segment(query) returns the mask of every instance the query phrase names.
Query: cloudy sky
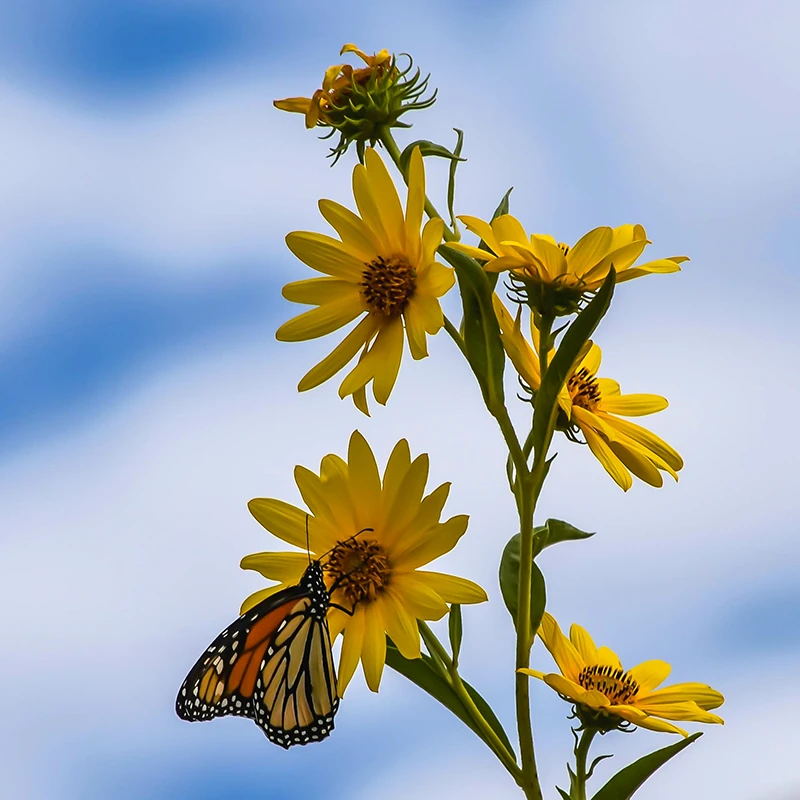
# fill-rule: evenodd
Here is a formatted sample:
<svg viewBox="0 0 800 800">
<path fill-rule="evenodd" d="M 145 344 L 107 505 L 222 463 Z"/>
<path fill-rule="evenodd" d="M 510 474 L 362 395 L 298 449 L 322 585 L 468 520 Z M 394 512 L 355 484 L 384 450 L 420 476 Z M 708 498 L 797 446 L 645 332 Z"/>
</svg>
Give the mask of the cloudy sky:
<svg viewBox="0 0 800 800">
<path fill-rule="evenodd" d="M 367 419 L 336 397 L 334 384 L 298 397 L 295 381 L 330 348 L 330 341 L 278 346 L 273 330 L 292 313 L 279 287 L 309 274 L 282 242 L 289 229 L 325 230 L 315 204 L 323 196 L 348 204 L 352 153 L 329 170 L 323 144 L 294 116 L 274 111 L 271 99 L 313 92 L 344 42 L 410 53 L 440 91 L 439 101 L 406 136 L 452 142 L 454 125 L 467 131 L 457 210 L 487 216 L 510 185 L 513 211 L 528 227 L 570 242 L 595 225 L 640 222 L 648 229 L 653 257 L 685 253 L 693 259 L 679 275 L 648 278 L 622 287 L 598 334 L 605 370 L 628 391 L 660 392 L 672 405 L 652 425 L 686 457 L 680 484 L 621 492 L 584 449 L 562 442 L 540 512 L 598 532 L 592 541 L 557 548 L 543 556 L 551 611 L 565 625 L 577 620 L 631 663 L 658 657 L 673 663 L 673 679 L 705 681 L 726 693 L 725 727 L 712 729 L 636 796 L 646 800 L 688 797 L 789 800 L 800 795 L 796 769 L 784 756 L 799 698 L 797 434 L 790 412 L 800 391 L 797 371 L 800 221 L 799 12 L 790 0 L 633 2 L 408 2 L 404 4 L 174 0 L 5 0 L 0 12 L 0 424 L 0 765 L 6 797 L 27 799 L 294 798 L 517 797 L 505 773 L 460 724 L 390 672 L 376 697 L 356 678 L 325 744 L 281 752 L 242 719 L 187 726 L 174 716 L 172 701 L 186 670 L 261 579 L 236 567 L 242 554 L 275 546 L 244 506 L 255 495 L 297 500 L 291 468 L 343 450 L 355 427 L 367 436 L 382 461 L 400 436 L 432 459 L 432 484 L 454 481 L 448 512 L 471 514 L 470 531 L 440 567 L 482 582 L 491 602 L 467 611 L 464 670 L 512 728 L 511 627 L 495 581 L 499 552 L 515 530 L 501 443 L 449 341 L 438 336 L 426 362 L 405 364 L 389 406 Z M 563 784 L 570 743 L 564 704 L 537 685 L 533 707 L 545 782 Z M 643 732 L 602 742 L 614 765 L 667 743 L 667 737 Z M 430 169 L 433 193 L 441 192 L 442 171 Z M 535 652 L 534 664 L 548 669 L 547 653 Z"/>
</svg>

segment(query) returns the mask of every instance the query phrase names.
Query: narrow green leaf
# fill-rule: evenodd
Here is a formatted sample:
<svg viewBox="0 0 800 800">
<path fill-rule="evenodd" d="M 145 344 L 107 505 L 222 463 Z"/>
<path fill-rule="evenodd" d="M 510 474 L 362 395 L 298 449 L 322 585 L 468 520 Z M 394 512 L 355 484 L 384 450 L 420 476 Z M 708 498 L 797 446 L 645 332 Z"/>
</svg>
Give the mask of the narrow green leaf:
<svg viewBox="0 0 800 800">
<path fill-rule="evenodd" d="M 509 213 L 509 203 L 510 195 L 514 187 L 511 187 L 506 193 L 495 210 L 491 219 L 493 220 L 498 217 Z"/>
<path fill-rule="evenodd" d="M 446 245 L 441 245 L 438 252 L 454 267 L 458 279 L 464 314 L 463 322 L 464 342 L 470 364 L 479 382 L 485 400 L 490 406 L 503 400 L 503 374 L 505 363 L 505 354 L 500 337 L 500 329 L 492 304 L 492 288 L 486 274 L 478 262 Z"/>
<path fill-rule="evenodd" d="M 585 532 L 578 529 L 570 524 L 560 520 L 552 519 L 548 519 L 543 526 L 537 526 L 534 531 L 534 557 L 540 553 L 544 548 L 565 541 L 573 541 L 585 539 L 592 537 L 594 533 Z"/>
<path fill-rule="evenodd" d="M 501 558 L 499 575 L 502 597 L 517 628 L 520 564 L 520 554 L 521 540 L 519 534 L 515 534 L 509 541 L 505 547 Z M 531 561 L 531 608 L 530 613 L 531 623 L 530 638 L 537 631 L 544 613 L 546 604 L 546 588 L 543 574 L 534 561 Z"/>
<path fill-rule="evenodd" d="M 449 683 L 438 671 L 432 659 L 426 655 L 418 659 L 405 659 L 387 636 L 386 664 L 408 679 L 447 708 L 482 739 L 484 738 L 467 711 L 462 702 Z M 464 682 L 466 688 L 484 718 L 512 755 L 514 751 L 501 724 L 488 704 L 472 686 Z"/>
<path fill-rule="evenodd" d="M 454 128 L 457 136 L 457 141 L 454 153 L 455 158 L 451 160 L 449 171 L 447 197 L 448 209 L 450 217 L 450 222 L 454 233 L 458 236 L 457 223 L 454 210 L 455 196 L 455 181 L 457 168 L 460 161 L 465 160 L 460 158 L 462 150 L 464 136 L 462 130 Z"/>
<path fill-rule="evenodd" d="M 403 175 L 407 175 L 410 158 L 414 148 L 419 147 L 422 157 L 435 156 L 449 159 L 452 161 L 465 161 L 466 159 L 460 157 L 443 146 L 428 140 L 417 140 L 406 147 L 401 154 L 400 159 L 400 167 Z"/>
<path fill-rule="evenodd" d="M 674 756 L 698 739 L 703 733 L 698 732 L 672 745 L 663 748 L 641 758 L 624 768 L 614 776 L 593 796 L 592 800 L 629 800 L 632 796 L 654 772 Z"/>
<path fill-rule="evenodd" d="M 610 305 L 614 290 L 616 273 L 612 267 L 603 284 L 588 304 L 569 326 L 548 368 L 544 379 L 535 399 L 533 431 L 533 450 L 538 453 L 543 448 L 551 416 L 555 411 L 558 395 L 570 374 L 574 366 Z"/>
<path fill-rule="evenodd" d="M 462 615 L 460 604 L 452 604 L 448 617 L 449 637 L 451 646 L 453 663 L 457 666 L 463 634 Z"/>
<path fill-rule="evenodd" d="M 562 800 L 572 800 L 572 799 L 568 793 L 559 787 L 556 787 L 556 789 L 559 793 Z"/>
</svg>

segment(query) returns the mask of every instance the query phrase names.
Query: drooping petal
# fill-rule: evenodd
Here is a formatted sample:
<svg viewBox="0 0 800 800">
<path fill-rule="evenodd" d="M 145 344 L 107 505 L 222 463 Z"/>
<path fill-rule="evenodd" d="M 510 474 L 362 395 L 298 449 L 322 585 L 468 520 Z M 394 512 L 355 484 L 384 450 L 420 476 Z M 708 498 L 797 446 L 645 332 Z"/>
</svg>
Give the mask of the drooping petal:
<svg viewBox="0 0 800 800">
<path fill-rule="evenodd" d="M 312 102 L 310 98 L 300 97 L 292 97 L 273 101 L 273 105 L 280 110 L 297 113 L 306 114 L 311 103 Z"/>
<path fill-rule="evenodd" d="M 652 394 L 630 394 L 602 397 L 601 406 L 605 412 L 626 416 L 643 416 L 658 412 L 668 407 L 668 401 L 663 397 Z"/>
<path fill-rule="evenodd" d="M 371 314 L 364 317 L 352 331 L 335 347 L 333 351 L 304 375 L 298 385 L 298 391 L 306 391 L 316 387 L 329 379 L 338 372 L 353 359 L 360 349 L 371 341 L 378 329 L 378 320 Z"/>
<path fill-rule="evenodd" d="M 662 488 L 664 479 L 658 469 L 650 459 L 636 450 L 627 447 L 621 442 L 612 440 L 608 442 L 610 448 L 628 470 L 641 480 L 656 488 Z"/>
<path fill-rule="evenodd" d="M 287 342 L 294 341 L 302 341 L 320 337 L 328 334 L 351 322 L 366 310 L 364 301 L 358 293 L 354 292 L 350 295 L 311 310 L 291 319 L 279 327 L 276 333 L 276 339 Z"/>
<path fill-rule="evenodd" d="M 362 650 L 362 664 L 366 681 L 369 688 L 374 692 L 378 691 L 386 657 L 386 636 L 382 613 L 383 601 L 379 600 L 371 603 L 365 607 L 364 621 L 364 636 Z"/>
<path fill-rule="evenodd" d="M 420 639 L 419 632 L 416 622 L 403 605 L 401 598 L 397 595 L 390 584 L 384 590 L 382 609 L 386 632 L 405 658 L 411 659 L 420 657 Z"/>
<path fill-rule="evenodd" d="M 436 251 L 441 243 L 444 229 L 444 221 L 437 217 L 429 220 L 425 225 L 422 232 L 421 243 L 421 249 L 419 263 L 421 265 L 426 265 L 435 260 Z"/>
<path fill-rule="evenodd" d="M 614 426 L 635 441 L 654 453 L 675 470 L 682 469 L 684 462 L 680 455 L 669 445 L 649 430 L 626 420 L 614 418 Z"/>
<path fill-rule="evenodd" d="M 608 708 L 607 711 L 640 727 L 659 732 L 676 733 L 685 737 L 689 734 L 684 730 L 665 721 L 654 718 L 649 716 L 640 710 L 630 705 L 613 705 Z"/>
<path fill-rule="evenodd" d="M 403 313 L 406 335 L 412 357 L 417 360 L 427 357 L 428 353 L 427 346 L 427 340 L 425 328 L 418 306 L 412 298 L 406 307 Z"/>
<path fill-rule="evenodd" d="M 548 651 L 550 652 L 561 672 L 570 681 L 577 682 L 580 672 L 586 665 L 579 652 L 572 643 L 562 632 L 557 622 L 549 613 L 545 612 L 539 628 L 538 633 Z"/>
<path fill-rule="evenodd" d="M 357 606 L 344 631 L 338 670 L 338 694 L 343 696 L 361 657 L 364 640 L 365 615 L 363 606 Z"/>
<path fill-rule="evenodd" d="M 384 328 L 374 346 L 375 372 L 373 387 L 374 397 L 379 404 L 385 405 L 395 384 L 400 368 L 403 352 L 404 329 L 400 320 L 396 319 Z"/>
<path fill-rule="evenodd" d="M 435 334 L 444 326 L 444 319 L 442 309 L 440 304 L 436 298 L 421 295 L 417 295 L 412 301 L 416 304 L 421 319 L 425 327 L 426 332 L 431 335 Z"/>
<path fill-rule="evenodd" d="M 464 578 L 436 572 L 416 570 L 415 575 L 424 580 L 426 584 L 440 595 L 447 603 L 470 604 L 488 601 L 488 597 L 484 589 L 474 582 Z"/>
<path fill-rule="evenodd" d="M 616 483 L 626 492 L 633 485 L 631 475 L 617 456 L 611 449 L 606 441 L 590 427 L 579 423 L 581 430 L 591 451 Z"/>
<path fill-rule="evenodd" d="M 339 396 L 344 398 L 377 377 L 378 371 L 394 370 L 395 378 L 399 367 L 399 360 L 402 356 L 402 322 L 398 319 L 387 322 L 382 322 L 380 329 L 370 349 L 363 354 L 357 364 L 345 378 L 339 388 Z M 399 328 L 399 354 L 397 350 L 397 333 L 387 335 L 387 331 L 392 327 Z"/>
</svg>

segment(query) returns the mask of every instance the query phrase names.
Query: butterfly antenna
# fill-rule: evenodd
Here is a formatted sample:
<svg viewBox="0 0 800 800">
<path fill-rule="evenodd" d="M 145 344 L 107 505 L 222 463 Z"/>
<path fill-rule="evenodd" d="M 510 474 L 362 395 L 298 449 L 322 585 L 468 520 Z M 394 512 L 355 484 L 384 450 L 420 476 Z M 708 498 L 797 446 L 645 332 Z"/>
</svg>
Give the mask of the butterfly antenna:
<svg viewBox="0 0 800 800">
<path fill-rule="evenodd" d="M 362 529 L 346 539 L 338 542 L 333 548 L 331 548 L 320 556 L 318 560 L 320 562 L 335 549 L 339 546 L 347 543 L 355 539 L 359 535 L 365 532 L 374 532 L 374 528 L 368 527 Z"/>
</svg>

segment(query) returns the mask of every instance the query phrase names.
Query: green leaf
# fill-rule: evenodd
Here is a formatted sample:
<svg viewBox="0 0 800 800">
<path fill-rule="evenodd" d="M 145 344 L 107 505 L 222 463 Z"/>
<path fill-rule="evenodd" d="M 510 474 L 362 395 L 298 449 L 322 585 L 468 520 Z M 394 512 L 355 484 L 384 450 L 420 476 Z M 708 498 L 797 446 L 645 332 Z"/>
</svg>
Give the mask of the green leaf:
<svg viewBox="0 0 800 800">
<path fill-rule="evenodd" d="M 491 219 L 494 220 L 498 217 L 509 213 L 509 199 L 514 187 L 511 187 L 506 193 L 495 210 Z"/>
<path fill-rule="evenodd" d="M 613 267 L 602 285 L 589 303 L 569 326 L 547 370 L 535 400 L 533 430 L 533 448 L 535 453 L 539 453 L 543 448 L 551 421 L 556 409 L 558 395 L 571 373 L 576 362 L 584 352 L 591 337 L 603 317 L 609 309 L 615 286 L 616 274 Z"/>
<path fill-rule="evenodd" d="M 424 653 L 420 659 L 407 659 L 401 655 L 391 640 L 387 638 L 386 664 L 408 679 L 451 711 L 482 739 L 484 738 L 449 682 L 438 670 L 433 660 Z M 464 682 L 465 687 L 484 718 L 510 752 L 515 753 L 501 724 L 488 704 L 472 686 Z"/>
<path fill-rule="evenodd" d="M 400 167 L 403 175 L 407 175 L 410 158 L 414 148 L 419 147 L 422 157 L 435 156 L 449 159 L 452 161 L 467 161 L 465 159 L 447 149 L 443 146 L 427 140 L 418 140 L 408 145 L 403 151 L 400 156 Z"/>
<path fill-rule="evenodd" d="M 446 245 L 441 245 L 438 252 L 454 267 L 458 281 L 464 315 L 463 322 L 464 340 L 467 357 L 481 388 L 485 401 L 490 409 L 503 400 L 503 374 L 505 363 L 505 354 L 500 337 L 500 330 L 492 303 L 492 287 L 482 267 L 472 258 Z"/>
<path fill-rule="evenodd" d="M 699 738 L 703 733 L 698 732 L 672 745 L 663 748 L 641 758 L 624 768 L 614 776 L 593 796 L 592 800 L 629 800 L 632 796 L 654 772 L 674 756 Z"/>
<path fill-rule="evenodd" d="M 575 541 L 589 538 L 595 535 L 594 533 L 585 532 L 578 529 L 570 524 L 560 520 L 552 519 L 548 519 L 543 526 L 537 526 L 534 530 L 534 557 L 540 553 L 544 548 L 565 541 Z"/>
<path fill-rule="evenodd" d="M 460 604 L 452 604 L 448 618 L 449 636 L 451 647 L 453 664 L 457 666 L 463 634 L 462 616 Z"/>
<path fill-rule="evenodd" d="M 520 558 L 521 539 L 519 534 L 515 534 L 509 541 L 505 547 L 501 558 L 499 576 L 502 596 L 516 627 L 518 614 L 519 592 Z M 531 607 L 530 611 L 531 627 L 529 634 L 531 640 L 538 629 L 546 607 L 546 590 L 544 576 L 534 561 L 531 561 Z"/>
<path fill-rule="evenodd" d="M 565 791 L 559 787 L 556 787 L 556 789 L 559 793 L 562 800 L 572 800 L 569 794 Z"/>
<path fill-rule="evenodd" d="M 450 217 L 450 221 L 453 231 L 457 233 L 457 223 L 454 211 L 455 195 L 455 183 L 456 173 L 459 162 L 465 160 L 460 158 L 462 150 L 464 134 L 462 130 L 454 128 L 457 136 L 457 141 L 454 153 L 455 158 L 450 162 L 449 171 L 447 197 L 448 210 Z"/>
</svg>

